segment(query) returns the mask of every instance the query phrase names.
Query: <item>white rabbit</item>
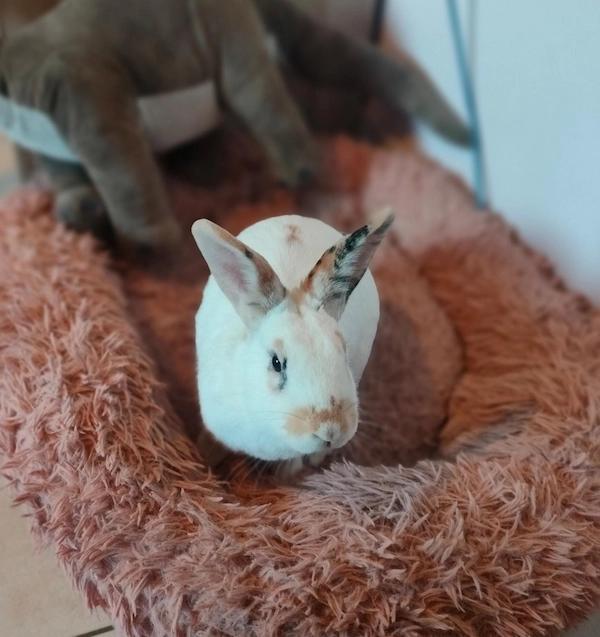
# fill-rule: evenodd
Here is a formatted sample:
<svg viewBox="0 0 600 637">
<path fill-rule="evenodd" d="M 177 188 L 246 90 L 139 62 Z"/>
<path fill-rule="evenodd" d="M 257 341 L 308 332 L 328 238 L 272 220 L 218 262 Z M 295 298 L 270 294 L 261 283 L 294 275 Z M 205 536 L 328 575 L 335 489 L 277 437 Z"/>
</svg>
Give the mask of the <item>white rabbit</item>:
<svg viewBox="0 0 600 637">
<path fill-rule="evenodd" d="M 200 406 L 205 427 L 224 446 L 263 460 L 290 460 L 291 474 L 302 467 L 303 461 L 318 465 L 330 450 L 341 447 L 353 437 L 359 424 L 357 387 L 370 354 L 379 318 L 379 298 L 373 278 L 367 268 L 372 256 L 394 218 L 388 209 L 371 222 L 345 237 L 318 219 L 292 215 L 269 218 L 247 228 L 236 238 L 207 219 L 197 220 L 191 228 L 194 238 L 211 271 L 195 321 Z"/>
</svg>

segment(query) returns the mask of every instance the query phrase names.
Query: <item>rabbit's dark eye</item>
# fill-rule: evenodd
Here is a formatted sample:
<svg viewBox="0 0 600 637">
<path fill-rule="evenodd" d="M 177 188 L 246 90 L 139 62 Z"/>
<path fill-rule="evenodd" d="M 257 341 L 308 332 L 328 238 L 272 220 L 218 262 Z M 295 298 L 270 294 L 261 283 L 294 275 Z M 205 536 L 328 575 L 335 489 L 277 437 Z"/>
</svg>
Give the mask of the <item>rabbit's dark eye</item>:
<svg viewBox="0 0 600 637">
<path fill-rule="evenodd" d="M 274 372 L 278 374 L 278 386 L 279 390 L 283 390 L 286 384 L 287 380 L 287 359 L 280 360 L 276 353 L 272 353 L 271 361 L 271 365 Z"/>
<path fill-rule="evenodd" d="M 273 355 L 271 363 L 273 368 L 277 373 L 281 373 L 282 369 L 282 365 L 277 355 Z"/>
</svg>

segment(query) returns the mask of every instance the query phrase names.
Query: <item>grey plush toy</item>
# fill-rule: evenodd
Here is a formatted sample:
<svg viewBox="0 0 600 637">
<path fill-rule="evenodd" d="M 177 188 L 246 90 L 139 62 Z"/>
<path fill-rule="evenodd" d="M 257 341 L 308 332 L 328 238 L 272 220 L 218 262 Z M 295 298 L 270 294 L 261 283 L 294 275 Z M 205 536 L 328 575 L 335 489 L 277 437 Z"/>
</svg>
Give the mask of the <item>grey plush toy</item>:
<svg viewBox="0 0 600 637">
<path fill-rule="evenodd" d="M 379 98 L 392 108 L 419 117 L 449 139 L 461 144 L 468 143 L 469 132 L 420 68 L 409 57 L 392 61 L 373 47 L 323 25 L 287 0 L 4 0 L 5 34 L 0 53 L 0 127 L 20 145 L 38 154 L 57 191 L 56 208 L 60 218 L 75 229 L 98 231 L 104 225 L 110 225 L 118 238 L 130 243 L 165 247 L 176 243 L 181 233 L 171 213 L 155 155 L 218 125 L 222 114 L 233 114 L 258 142 L 279 179 L 294 188 L 319 172 L 316 146 L 299 109 L 284 83 L 278 63 L 284 61 L 294 72 L 312 82 Z"/>
</svg>

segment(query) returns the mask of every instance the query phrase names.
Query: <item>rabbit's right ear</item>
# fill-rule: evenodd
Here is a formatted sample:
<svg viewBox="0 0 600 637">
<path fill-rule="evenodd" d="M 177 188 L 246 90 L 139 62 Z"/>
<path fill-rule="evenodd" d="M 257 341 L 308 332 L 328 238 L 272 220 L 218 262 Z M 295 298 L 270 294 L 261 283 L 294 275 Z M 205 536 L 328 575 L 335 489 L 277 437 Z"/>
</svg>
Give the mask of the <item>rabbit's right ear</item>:
<svg viewBox="0 0 600 637">
<path fill-rule="evenodd" d="M 322 255 L 303 282 L 301 287 L 311 305 L 316 309 L 322 308 L 336 320 L 340 319 L 350 295 L 362 278 L 376 249 L 381 242 L 393 221 L 394 216 L 391 209 L 385 208 L 375 215 L 370 222 L 341 239 Z"/>
<path fill-rule="evenodd" d="M 232 304 L 240 317 L 247 326 L 251 327 L 271 309 L 277 305 L 285 298 L 286 292 L 278 277 L 264 257 L 251 249 L 224 229 L 206 219 L 195 221 L 192 227 L 193 236 L 211 272 L 220 288 Z"/>
</svg>

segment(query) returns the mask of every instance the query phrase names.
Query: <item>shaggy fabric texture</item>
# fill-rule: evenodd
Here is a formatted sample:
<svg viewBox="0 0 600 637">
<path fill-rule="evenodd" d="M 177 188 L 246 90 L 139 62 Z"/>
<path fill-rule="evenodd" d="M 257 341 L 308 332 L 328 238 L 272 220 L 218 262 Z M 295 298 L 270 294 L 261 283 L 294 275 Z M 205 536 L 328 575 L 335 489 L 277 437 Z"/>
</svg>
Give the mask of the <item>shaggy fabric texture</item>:
<svg viewBox="0 0 600 637">
<path fill-rule="evenodd" d="M 59 558 L 90 606 L 105 607 L 127 636 L 258 635 L 499 635 L 508 637 L 549 634 L 581 617 L 600 601 L 600 312 L 563 286 L 544 259 L 527 248 L 497 215 L 473 211 L 469 192 L 450 175 L 408 149 L 375 149 L 340 137 L 325 144 L 328 174 L 325 184 L 294 201 L 247 164 L 215 189 L 172 189 L 183 220 L 208 215 L 235 232 L 256 219 L 294 209 L 319 216 L 342 229 L 356 225 L 364 211 L 389 202 L 399 211 L 391 236 L 373 268 L 383 301 L 381 327 L 361 391 L 368 415 L 345 459 L 309 476 L 297 487 L 276 487 L 250 470 L 214 475 L 206 470 L 192 440 L 197 417 L 193 383 L 193 316 L 207 272 L 189 243 L 175 262 L 141 265 L 111 262 L 89 238 L 74 236 L 56 225 L 48 213 L 49 201 L 37 193 L 22 193 L 0 206 L 0 445 L 3 474 L 12 482 L 17 502 L 27 507 L 35 533 L 55 547 Z M 440 440 L 443 457 L 425 459 L 445 418 Z"/>
</svg>

